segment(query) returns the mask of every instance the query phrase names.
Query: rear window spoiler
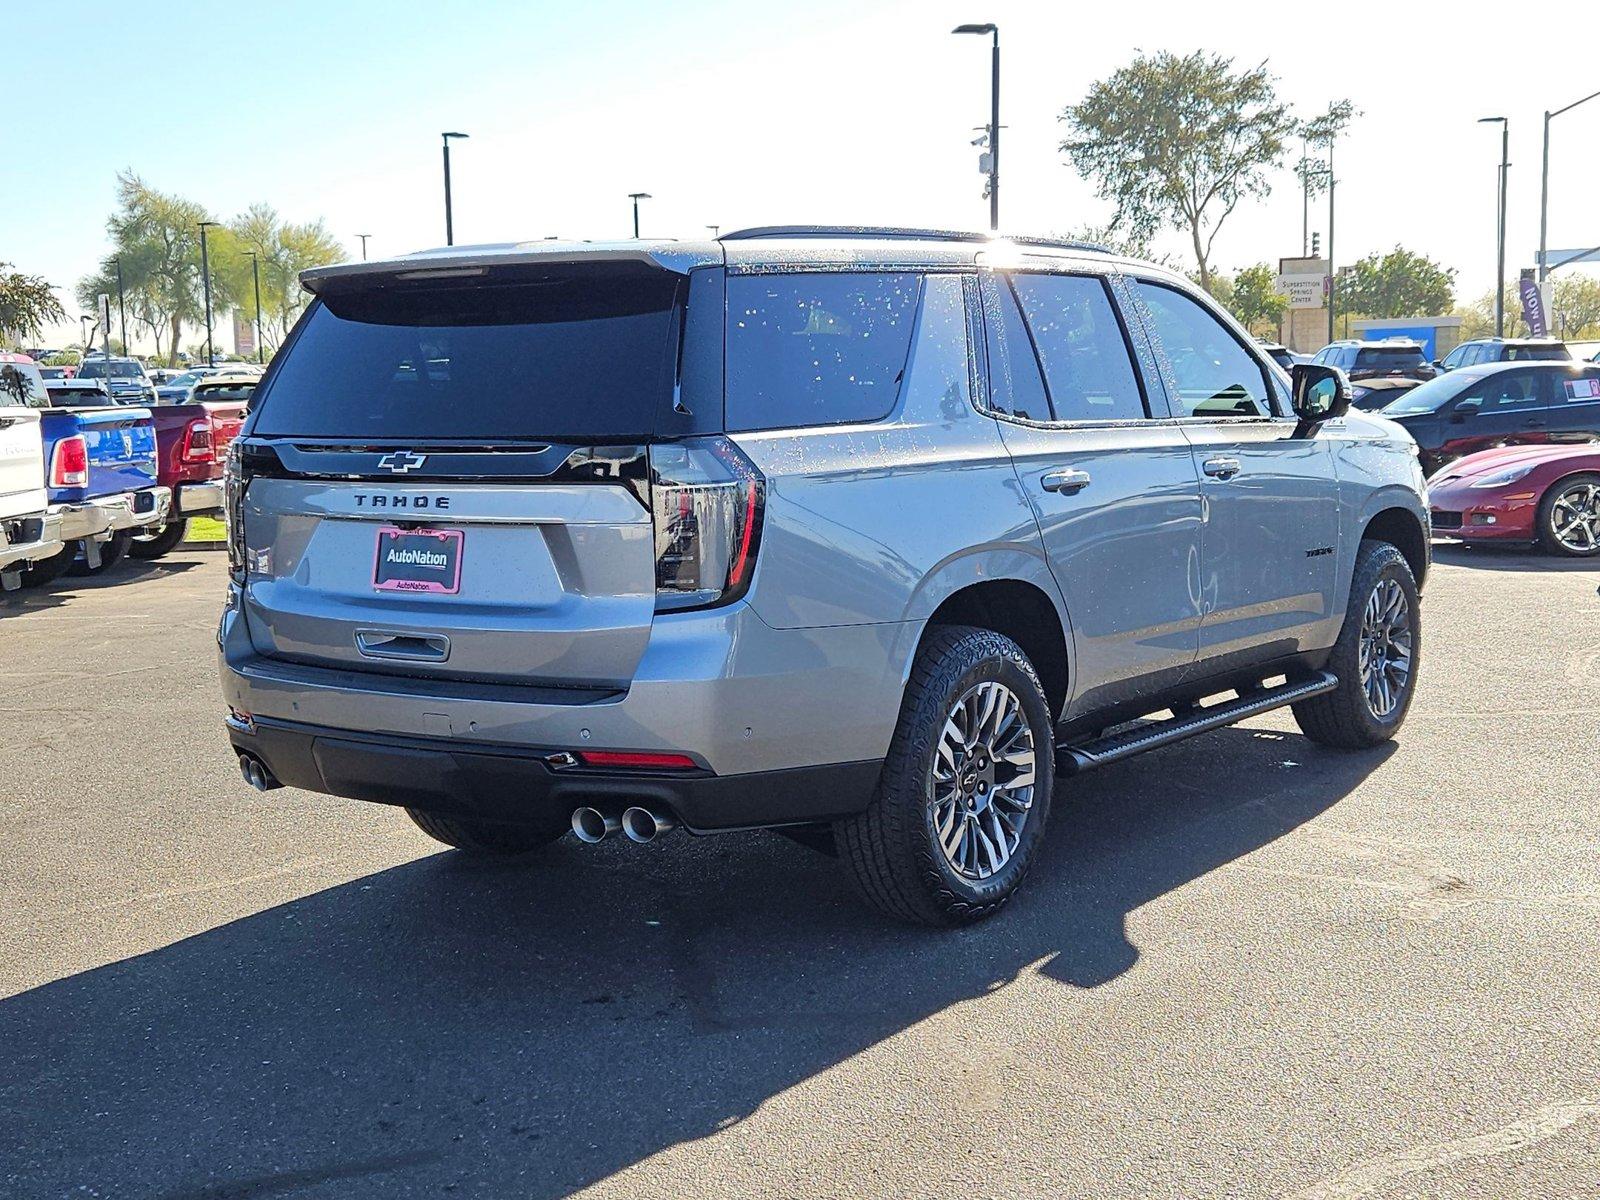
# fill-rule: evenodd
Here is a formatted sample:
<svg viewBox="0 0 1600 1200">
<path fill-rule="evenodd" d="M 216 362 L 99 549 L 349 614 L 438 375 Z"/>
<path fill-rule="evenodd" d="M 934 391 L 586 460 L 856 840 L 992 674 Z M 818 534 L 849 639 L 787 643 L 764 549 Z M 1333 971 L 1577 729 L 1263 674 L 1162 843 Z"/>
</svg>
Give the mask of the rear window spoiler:
<svg viewBox="0 0 1600 1200">
<path fill-rule="evenodd" d="M 723 252 L 716 243 L 636 242 L 606 243 L 549 242 L 509 244 L 428 251 L 389 260 L 338 264 L 310 269 L 300 274 L 301 285 L 314 294 L 346 287 L 363 287 L 393 282 L 462 279 L 508 268 L 527 268 L 535 271 L 546 266 L 593 263 L 640 264 L 682 275 L 698 267 L 724 265 Z"/>
</svg>

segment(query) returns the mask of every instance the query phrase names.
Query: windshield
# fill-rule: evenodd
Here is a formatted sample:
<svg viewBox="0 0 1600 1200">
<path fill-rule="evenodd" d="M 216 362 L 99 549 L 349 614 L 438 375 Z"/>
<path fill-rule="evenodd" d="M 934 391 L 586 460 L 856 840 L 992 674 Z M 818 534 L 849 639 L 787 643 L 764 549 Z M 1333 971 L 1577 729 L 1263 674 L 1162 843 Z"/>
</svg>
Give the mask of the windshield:
<svg viewBox="0 0 1600 1200">
<path fill-rule="evenodd" d="M 129 360 L 112 360 L 108 362 L 104 359 L 85 361 L 81 366 L 77 375 L 82 378 L 90 379 L 110 377 L 116 379 L 142 379 L 144 375 L 143 368 L 139 363 Z"/>
<path fill-rule="evenodd" d="M 609 269 L 588 265 L 533 279 L 433 281 L 323 296 L 310 310 L 270 384 L 254 405 L 256 434 L 336 437 L 546 439 L 644 436 L 654 432 L 656 417 L 670 401 L 676 356 L 672 340 L 681 276 L 626 263 Z"/>
<path fill-rule="evenodd" d="M 1409 391 L 1402 397 L 1382 410 L 1385 416 L 1432 413 L 1484 378 L 1484 373 L 1457 370 L 1424 383 Z"/>
</svg>

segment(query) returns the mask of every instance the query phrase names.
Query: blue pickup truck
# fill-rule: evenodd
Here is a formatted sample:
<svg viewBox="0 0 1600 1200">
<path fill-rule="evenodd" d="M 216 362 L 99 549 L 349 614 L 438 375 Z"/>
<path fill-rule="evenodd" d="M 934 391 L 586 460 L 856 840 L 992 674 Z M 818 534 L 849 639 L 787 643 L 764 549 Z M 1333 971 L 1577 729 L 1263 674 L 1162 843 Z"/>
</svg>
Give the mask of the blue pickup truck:
<svg viewBox="0 0 1600 1200">
<path fill-rule="evenodd" d="M 81 395 L 82 385 L 60 387 L 52 380 L 47 391 L 51 407 L 40 412 L 49 514 L 58 521 L 63 550 L 24 569 L 23 583 L 30 586 L 50 581 L 70 569 L 77 574 L 95 574 L 122 559 L 136 531 L 164 523 L 171 503 L 171 490 L 157 484 L 157 446 L 153 416 L 149 409 L 108 404 L 106 398 Z"/>
</svg>

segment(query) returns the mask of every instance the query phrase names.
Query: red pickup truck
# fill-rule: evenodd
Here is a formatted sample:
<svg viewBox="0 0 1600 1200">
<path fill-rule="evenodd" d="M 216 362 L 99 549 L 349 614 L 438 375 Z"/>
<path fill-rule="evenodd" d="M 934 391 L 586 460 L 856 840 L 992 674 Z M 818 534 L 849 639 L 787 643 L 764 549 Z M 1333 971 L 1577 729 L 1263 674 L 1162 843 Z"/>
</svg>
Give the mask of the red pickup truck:
<svg viewBox="0 0 1600 1200">
<path fill-rule="evenodd" d="M 163 524 L 149 527 L 134 537 L 127 552 L 135 558 L 152 559 L 162 556 L 181 543 L 187 531 L 188 518 L 222 512 L 222 473 L 229 445 L 237 435 L 256 379 L 218 377 L 197 383 L 190 403 L 150 406 L 156 424 L 158 483 L 172 489 L 171 517 Z"/>
</svg>

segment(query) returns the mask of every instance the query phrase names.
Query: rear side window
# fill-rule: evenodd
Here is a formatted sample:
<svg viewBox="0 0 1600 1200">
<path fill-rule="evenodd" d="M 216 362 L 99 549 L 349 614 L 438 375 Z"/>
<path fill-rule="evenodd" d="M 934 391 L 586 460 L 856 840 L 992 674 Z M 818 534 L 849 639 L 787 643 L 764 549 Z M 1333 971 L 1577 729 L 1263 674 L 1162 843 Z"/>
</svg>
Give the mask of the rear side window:
<svg viewBox="0 0 1600 1200">
<path fill-rule="evenodd" d="M 1545 407 L 1546 403 L 1539 382 L 1540 377 L 1530 370 L 1501 371 L 1485 376 L 1461 393 L 1456 405 L 1457 409 L 1474 408 L 1484 412 L 1516 410 Z"/>
<path fill-rule="evenodd" d="M 1087 276 L 1016 274 L 1012 281 L 1042 364 L 1055 421 L 1142 419 L 1147 416 L 1124 337 L 1102 280 Z"/>
<path fill-rule="evenodd" d="M 271 379 L 256 396 L 254 433 L 267 435 L 379 438 L 593 439 L 649 436 L 670 402 L 677 359 L 677 316 L 683 277 L 644 265 L 584 266 L 500 277 L 396 282 L 347 291 L 331 290 L 312 306 Z"/>
<path fill-rule="evenodd" d="M 36 367 L 27 363 L 0 363 L 0 406 L 39 408 L 49 407 L 45 384 Z"/>
<path fill-rule="evenodd" d="M 1180 407 L 1179 416 L 1217 417 L 1232 416 L 1265 416 L 1270 414 L 1265 367 L 1247 352 L 1235 336 L 1219 319 L 1193 299 L 1174 289 L 1138 280 L 1133 286 L 1156 354 Z"/>
<path fill-rule="evenodd" d="M 1051 415 L 1039 366 L 1029 333 L 1010 286 L 1003 276 L 987 276 L 981 282 L 988 361 L 989 401 L 992 411 L 1028 420 L 1049 421 Z"/>
<path fill-rule="evenodd" d="M 1508 346 L 1507 359 L 1512 360 L 1541 361 L 1566 361 L 1571 359 L 1570 353 L 1564 346 L 1548 345 L 1538 346 Z"/>
<path fill-rule="evenodd" d="M 729 276 L 727 283 L 726 376 L 725 420 L 730 431 L 749 431 L 878 421 L 893 411 L 906 364 L 918 303 L 919 277 L 911 273 L 859 273 L 835 272 Z"/>
</svg>

